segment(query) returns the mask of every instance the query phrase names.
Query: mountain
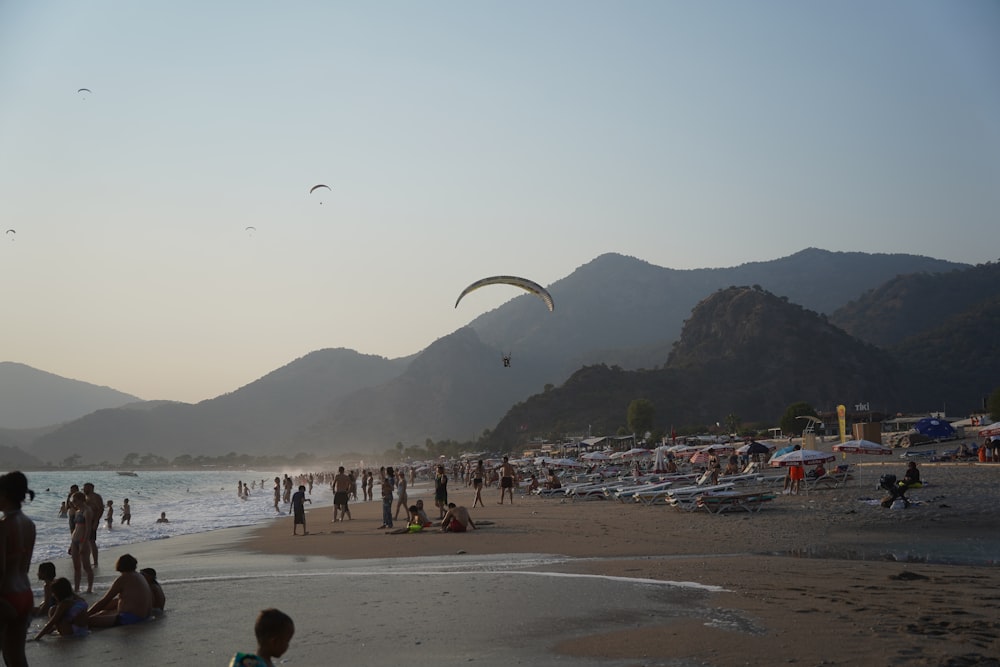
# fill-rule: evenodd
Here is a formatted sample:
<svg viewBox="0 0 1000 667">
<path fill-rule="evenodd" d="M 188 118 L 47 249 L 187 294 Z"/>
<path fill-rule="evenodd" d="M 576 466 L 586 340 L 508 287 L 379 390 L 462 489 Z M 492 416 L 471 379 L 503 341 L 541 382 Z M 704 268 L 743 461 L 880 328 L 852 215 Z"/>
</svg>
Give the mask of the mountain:
<svg viewBox="0 0 1000 667">
<path fill-rule="evenodd" d="M 534 396 L 511 410 L 493 431 L 486 446 L 508 451 L 534 437 L 557 433 L 583 432 L 612 433 L 624 425 L 628 403 L 641 397 L 653 402 L 660 427 L 714 423 L 732 412 L 746 422 L 776 420 L 793 402 L 806 401 L 818 409 L 829 410 L 839 402 L 866 399 L 877 405 L 898 405 L 907 376 L 888 353 L 855 339 L 826 321 L 825 317 L 757 287 L 731 287 L 709 295 L 694 308 L 663 369 L 631 371 L 602 365 L 585 367 L 573 375 L 563 386 Z"/>
<path fill-rule="evenodd" d="M 831 321 L 858 338 L 880 346 L 890 346 L 901 342 L 907 338 L 939 327 L 950 318 L 970 310 L 989 299 L 1000 296 L 1000 263 L 987 263 L 971 267 L 960 268 L 944 272 L 934 272 L 899 275 L 837 309 L 831 316 Z"/>
<path fill-rule="evenodd" d="M 0 362 L 0 427 L 11 429 L 32 429 L 70 421 L 100 409 L 119 407 L 142 399 L 110 388 L 65 378 L 15 362 Z"/>
<path fill-rule="evenodd" d="M 946 272 L 962 265 L 924 257 L 830 252 L 809 248 L 790 257 L 721 269 L 673 270 L 617 254 L 604 254 L 548 287 L 557 305 L 551 314 L 531 295 L 520 296 L 474 319 L 468 326 L 441 338 L 413 358 L 391 360 L 367 357 L 345 350 L 315 352 L 231 394 L 194 405 L 169 404 L 142 411 L 118 410 L 97 412 L 35 440 L 30 451 L 45 460 L 58 461 L 77 452 L 87 461 L 120 461 L 125 454 L 153 452 L 168 458 L 183 454 L 266 453 L 382 451 L 398 443 L 422 445 L 427 438 L 469 440 L 496 426 L 513 404 L 562 384 L 581 368 L 611 363 L 630 369 L 662 369 L 691 309 L 709 294 L 732 285 L 756 285 L 792 300 L 803 299 L 805 308 L 828 313 L 904 271 Z M 511 367 L 501 365 L 500 355 L 512 354 Z M 695 415 L 708 414 L 705 406 L 691 404 Z M 755 411 L 761 408 L 748 399 L 747 405 Z"/>
<path fill-rule="evenodd" d="M 57 463 L 74 454 L 80 455 L 82 463 L 119 462 L 129 453 L 154 453 L 170 459 L 182 454 L 215 456 L 233 452 L 252 454 L 289 453 L 286 448 L 297 432 L 322 418 L 330 404 L 343 396 L 384 382 L 400 373 L 409 359 L 391 360 L 344 349 L 327 349 L 308 354 L 231 393 L 195 404 L 164 402 L 148 409 L 121 408 L 97 411 L 37 438 L 32 444 L 32 453 L 43 460 Z"/>
<path fill-rule="evenodd" d="M 968 266 L 914 255 L 834 252 L 810 248 L 784 258 L 726 268 L 679 270 L 659 267 L 637 259 L 616 254 L 603 254 L 547 288 L 557 304 L 550 317 L 530 295 L 523 295 L 469 323 L 485 343 L 497 349 L 534 350 L 557 365 L 560 373 L 553 381 L 560 382 L 583 365 L 605 362 L 608 350 L 618 350 L 622 360 L 631 362 L 630 368 L 651 368 L 664 364 L 663 343 L 672 343 L 679 335 L 685 318 L 699 301 L 716 290 L 735 285 L 757 285 L 812 310 L 829 315 L 839 307 L 900 274 L 918 272 L 940 273 Z"/>
</svg>

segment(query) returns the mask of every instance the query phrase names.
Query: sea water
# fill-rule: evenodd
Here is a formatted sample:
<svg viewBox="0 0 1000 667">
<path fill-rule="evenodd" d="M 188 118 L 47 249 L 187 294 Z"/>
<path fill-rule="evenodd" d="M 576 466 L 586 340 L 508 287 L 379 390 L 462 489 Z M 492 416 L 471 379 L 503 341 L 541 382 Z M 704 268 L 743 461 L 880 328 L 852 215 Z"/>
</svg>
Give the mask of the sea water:
<svg viewBox="0 0 1000 667">
<path fill-rule="evenodd" d="M 104 517 L 100 521 L 97 540 L 99 548 L 124 545 L 225 528 L 251 525 L 279 516 L 274 509 L 273 496 L 274 478 L 285 474 L 266 471 L 218 471 L 137 472 L 137 476 L 124 476 L 112 471 L 27 472 L 29 487 L 37 493 L 33 501 L 25 501 L 22 509 L 35 523 L 37 534 L 32 563 L 66 557 L 70 542 L 69 519 L 59 516 L 60 504 L 66 500 L 71 485 L 91 482 L 104 501 L 113 500 L 114 521 L 110 531 Z M 328 503 L 332 508 L 332 495 L 328 485 L 315 484 L 310 497 L 314 506 Z M 257 484 L 245 501 L 237 496 L 238 481 Z M 131 510 L 131 525 L 121 523 L 121 507 L 125 498 L 129 499 Z M 163 511 L 170 523 L 156 523 Z M 289 504 L 281 502 L 278 507 L 287 515 Z"/>
</svg>

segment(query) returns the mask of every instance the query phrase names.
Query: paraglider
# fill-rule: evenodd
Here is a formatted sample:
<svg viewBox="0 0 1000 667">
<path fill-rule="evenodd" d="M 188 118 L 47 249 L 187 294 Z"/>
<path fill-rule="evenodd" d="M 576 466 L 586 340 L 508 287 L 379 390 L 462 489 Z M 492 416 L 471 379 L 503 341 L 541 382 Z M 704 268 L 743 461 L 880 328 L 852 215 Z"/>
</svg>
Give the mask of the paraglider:
<svg viewBox="0 0 1000 667">
<path fill-rule="evenodd" d="M 12 229 L 7 229 L 5 233 L 10 239 L 12 242 L 16 237 L 16 230 Z"/>
<path fill-rule="evenodd" d="M 459 296 L 455 303 L 456 309 L 461 300 L 469 293 L 487 285 L 504 284 L 518 287 L 537 296 L 543 301 L 550 312 L 554 311 L 554 302 L 548 291 L 540 285 L 530 280 L 514 276 L 493 276 L 476 281 L 465 288 Z M 507 368 L 511 367 L 511 352 L 502 355 L 503 367 Z"/>
<path fill-rule="evenodd" d="M 252 236 L 256 231 L 256 227 L 252 226 L 248 226 L 244 228 L 248 235 Z"/>
<path fill-rule="evenodd" d="M 313 194 L 315 191 L 324 189 L 328 191 L 332 191 L 330 187 L 325 184 L 316 184 L 309 190 L 309 194 Z M 318 202 L 322 205 L 323 203 L 322 199 Z"/>
<path fill-rule="evenodd" d="M 456 309 L 460 301 L 469 293 L 487 285 L 504 284 L 519 287 L 539 297 L 546 305 L 550 312 L 554 311 L 554 302 L 551 296 L 547 290 L 538 284 L 530 280 L 524 278 L 513 276 L 494 276 L 479 280 L 466 287 L 459 296 L 455 303 Z"/>
<path fill-rule="evenodd" d="M 77 93 L 82 95 L 83 99 L 86 99 L 89 94 L 91 94 L 91 90 L 87 88 L 81 88 L 77 90 Z"/>
</svg>

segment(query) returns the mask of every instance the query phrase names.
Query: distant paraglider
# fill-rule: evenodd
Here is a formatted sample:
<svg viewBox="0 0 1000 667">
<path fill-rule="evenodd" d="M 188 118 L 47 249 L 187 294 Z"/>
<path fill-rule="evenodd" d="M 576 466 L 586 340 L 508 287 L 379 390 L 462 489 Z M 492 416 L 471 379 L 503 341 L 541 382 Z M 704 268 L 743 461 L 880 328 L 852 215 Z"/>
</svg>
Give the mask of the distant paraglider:
<svg viewBox="0 0 1000 667">
<path fill-rule="evenodd" d="M 530 280 L 524 278 L 513 276 L 494 276 L 479 280 L 466 287 L 459 296 L 455 303 L 456 309 L 463 297 L 475 290 L 488 285 L 505 284 L 519 287 L 539 297 L 546 305 L 550 312 L 554 311 L 554 302 L 551 296 L 547 290 L 538 284 Z"/>
<path fill-rule="evenodd" d="M 91 94 L 91 90 L 87 88 L 81 88 L 77 90 L 78 95 L 82 95 L 83 99 L 86 99 L 89 94 Z"/>
<path fill-rule="evenodd" d="M 253 236 L 256 231 L 257 231 L 256 227 L 252 226 L 248 226 L 244 228 L 248 235 Z"/>
<path fill-rule="evenodd" d="M 324 184 L 317 184 L 309 189 L 309 194 L 312 194 L 318 190 L 324 189 L 328 191 L 332 191 L 328 185 Z M 322 205 L 323 203 L 322 198 L 319 203 Z"/>
<path fill-rule="evenodd" d="M 16 237 L 16 230 L 12 229 L 7 229 L 5 233 L 5 234 L 12 242 Z"/>
</svg>

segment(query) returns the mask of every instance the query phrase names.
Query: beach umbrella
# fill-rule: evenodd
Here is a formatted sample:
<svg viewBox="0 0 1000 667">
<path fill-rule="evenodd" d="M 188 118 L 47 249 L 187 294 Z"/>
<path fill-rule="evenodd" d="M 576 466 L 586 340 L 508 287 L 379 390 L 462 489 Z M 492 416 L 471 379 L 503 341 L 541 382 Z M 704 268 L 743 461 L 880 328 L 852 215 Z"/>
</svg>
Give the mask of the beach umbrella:
<svg viewBox="0 0 1000 667">
<path fill-rule="evenodd" d="M 995 423 L 979 431 L 978 435 L 982 437 L 990 437 L 1000 435 L 1000 423 Z"/>
<path fill-rule="evenodd" d="M 581 460 L 582 459 L 590 461 L 606 461 L 611 459 L 611 456 L 603 452 L 590 452 L 581 456 Z"/>
<path fill-rule="evenodd" d="M 757 441 L 753 441 L 740 447 L 736 451 L 737 454 L 744 455 L 767 454 L 771 452 L 773 447 L 770 447 L 766 444 Z"/>
<path fill-rule="evenodd" d="M 930 417 L 919 420 L 914 426 L 914 429 L 922 435 L 935 439 L 941 439 L 955 436 L 956 432 L 949 422 Z"/>
<path fill-rule="evenodd" d="M 805 465 L 816 465 L 826 462 L 834 461 L 836 457 L 830 453 L 804 449 L 800 449 L 787 452 L 783 454 L 776 454 L 769 460 L 769 465 L 773 467 L 785 467 Z"/>
<path fill-rule="evenodd" d="M 892 455 L 892 448 L 867 440 L 862 439 L 860 440 L 850 440 L 841 444 L 837 444 L 832 447 L 833 450 L 844 453 L 879 455 Z"/>
</svg>

